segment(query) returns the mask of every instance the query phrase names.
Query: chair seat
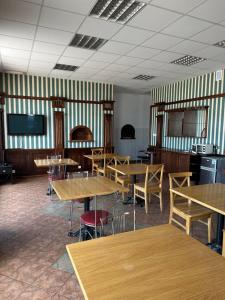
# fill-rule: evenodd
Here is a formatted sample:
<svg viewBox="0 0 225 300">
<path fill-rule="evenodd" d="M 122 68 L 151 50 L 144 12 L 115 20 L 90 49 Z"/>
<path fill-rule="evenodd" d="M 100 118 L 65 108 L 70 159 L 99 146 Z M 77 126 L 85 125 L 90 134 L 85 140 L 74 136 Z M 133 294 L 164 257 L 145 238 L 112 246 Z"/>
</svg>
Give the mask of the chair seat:
<svg viewBox="0 0 225 300">
<path fill-rule="evenodd" d="M 95 211 L 91 210 L 92 211 L 85 212 L 85 213 L 81 215 L 80 219 L 82 223 L 83 224 L 89 226 L 93 226 L 93 228 L 96 224 L 97 226 L 101 225 L 101 219 L 103 224 L 107 224 L 108 220 L 109 212 L 104 210 L 96 210 L 96 223 L 95 220 Z"/>
<path fill-rule="evenodd" d="M 157 192 L 161 191 L 161 188 L 157 182 L 157 184 L 153 183 L 152 184 L 148 184 L 147 189 L 148 192 Z M 138 183 L 134 185 L 134 189 L 137 189 L 144 192 L 145 190 L 145 184 L 143 181 L 142 183 Z"/>
<path fill-rule="evenodd" d="M 191 203 L 190 205 L 187 201 L 184 203 L 176 203 L 174 206 L 174 210 L 176 214 L 176 209 L 189 216 L 192 217 L 205 216 L 203 215 L 207 216 L 213 213 L 214 212 L 209 209 L 205 208 L 202 206 L 192 202 Z"/>
</svg>

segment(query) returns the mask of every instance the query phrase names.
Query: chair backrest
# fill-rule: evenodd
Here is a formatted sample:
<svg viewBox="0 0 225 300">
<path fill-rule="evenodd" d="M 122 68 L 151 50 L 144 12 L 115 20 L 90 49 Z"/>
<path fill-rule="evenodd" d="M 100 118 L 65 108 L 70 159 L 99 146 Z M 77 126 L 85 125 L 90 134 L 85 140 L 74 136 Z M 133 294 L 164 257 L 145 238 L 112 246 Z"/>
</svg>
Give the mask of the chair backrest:
<svg viewBox="0 0 225 300">
<path fill-rule="evenodd" d="M 130 156 L 116 156 L 114 157 L 115 165 L 125 165 L 130 163 Z"/>
<path fill-rule="evenodd" d="M 110 157 L 107 157 L 107 155 L 104 155 L 104 168 L 105 170 L 107 166 L 114 165 L 115 163 L 115 157 L 114 156 Z"/>
<path fill-rule="evenodd" d="M 92 155 L 99 155 L 103 154 L 104 148 L 93 148 L 91 149 Z"/>
<path fill-rule="evenodd" d="M 190 186 L 190 177 L 192 176 L 192 172 L 180 172 L 176 173 L 170 173 L 168 174 L 169 178 L 169 188 L 171 189 L 174 188 L 179 187 Z M 176 195 L 177 194 L 172 193 L 170 189 L 170 196 L 171 204 L 173 206 Z M 188 202 L 190 203 L 191 202 L 188 198 Z M 182 198 L 181 199 L 182 201 Z M 178 202 L 178 199 L 177 200 Z"/>
<path fill-rule="evenodd" d="M 164 165 L 162 164 L 153 164 L 151 165 L 147 165 L 146 170 L 145 183 L 145 187 L 146 189 L 149 184 L 155 184 L 159 186 L 161 189 L 162 185 L 163 177 Z"/>
</svg>

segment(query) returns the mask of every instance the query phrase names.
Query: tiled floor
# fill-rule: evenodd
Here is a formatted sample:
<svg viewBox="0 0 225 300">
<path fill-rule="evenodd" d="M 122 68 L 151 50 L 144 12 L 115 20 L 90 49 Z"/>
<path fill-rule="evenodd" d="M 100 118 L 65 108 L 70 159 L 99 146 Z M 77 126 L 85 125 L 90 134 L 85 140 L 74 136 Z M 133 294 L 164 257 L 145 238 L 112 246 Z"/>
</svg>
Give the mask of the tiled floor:
<svg viewBox="0 0 225 300">
<path fill-rule="evenodd" d="M 66 299 L 83 299 L 82 293 L 75 275 L 64 271 L 53 268 L 52 266 L 65 252 L 65 245 L 69 243 L 77 242 L 77 238 L 71 238 L 67 236 L 68 228 L 68 223 L 65 217 L 59 216 L 46 212 L 51 204 L 49 196 L 46 196 L 47 177 L 33 177 L 31 178 L 22 178 L 13 185 L 9 184 L 0 185 L 0 300 L 29 299 L 29 300 Z M 168 195 L 164 192 L 164 212 L 161 214 L 159 210 L 159 204 L 157 200 L 153 198 L 150 207 L 150 214 L 146 215 L 144 211 L 144 207 L 137 207 L 137 222 L 140 226 L 152 226 L 162 224 L 168 222 Z M 199 224 L 193 225 L 193 235 L 202 241 L 206 243 L 206 226 Z"/>
</svg>

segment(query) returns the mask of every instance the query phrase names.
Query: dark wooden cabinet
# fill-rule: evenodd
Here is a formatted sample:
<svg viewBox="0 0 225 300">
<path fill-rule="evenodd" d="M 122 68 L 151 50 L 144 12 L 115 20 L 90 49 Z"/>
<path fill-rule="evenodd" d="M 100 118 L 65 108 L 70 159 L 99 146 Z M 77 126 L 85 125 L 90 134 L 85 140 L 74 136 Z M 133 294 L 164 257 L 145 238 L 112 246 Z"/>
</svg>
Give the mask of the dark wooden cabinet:
<svg viewBox="0 0 225 300">
<path fill-rule="evenodd" d="M 187 153 L 183 153 L 178 151 L 172 151 L 168 149 L 169 150 L 160 149 L 161 155 L 161 160 L 160 160 L 165 166 L 165 172 L 167 173 L 176 172 L 189 171 L 190 169 L 190 158 L 191 154 Z"/>
</svg>

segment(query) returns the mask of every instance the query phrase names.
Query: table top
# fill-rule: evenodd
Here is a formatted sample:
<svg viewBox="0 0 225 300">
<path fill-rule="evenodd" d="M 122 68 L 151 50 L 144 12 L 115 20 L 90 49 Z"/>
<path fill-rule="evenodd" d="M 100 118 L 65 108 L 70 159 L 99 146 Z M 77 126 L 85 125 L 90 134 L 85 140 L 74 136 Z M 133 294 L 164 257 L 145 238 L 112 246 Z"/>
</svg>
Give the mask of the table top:
<svg viewBox="0 0 225 300">
<path fill-rule="evenodd" d="M 118 155 L 119 154 L 113 153 L 107 153 L 103 154 L 89 155 L 84 155 L 84 157 L 85 157 L 92 160 L 103 160 L 105 158 L 112 158 Z"/>
<path fill-rule="evenodd" d="M 116 192 L 116 191 L 123 192 L 128 192 L 128 188 L 122 186 L 107 178 L 103 176 L 96 176 L 92 177 L 78 178 L 72 179 L 68 179 L 53 181 L 52 186 L 60 200 L 73 200 L 90 197 L 105 195 Z"/>
<path fill-rule="evenodd" d="M 35 163 L 37 167 L 44 167 L 63 165 L 78 165 L 78 163 L 73 160 L 69 158 L 63 158 L 61 159 L 40 159 L 34 160 Z"/>
<path fill-rule="evenodd" d="M 107 166 L 108 168 L 113 170 L 123 175 L 134 175 L 145 174 L 146 172 L 146 164 L 142 164 L 138 163 L 140 164 L 130 164 L 120 165 L 114 166 L 116 165 Z"/>
<path fill-rule="evenodd" d="M 101 300 L 105 299 L 110 300 L 145 300 L 149 299 L 160 300 L 164 299 L 169 300 L 183 300 L 224 299 L 225 289 L 224 281 L 225 279 L 225 259 L 172 225 L 168 224 L 115 235 L 74 244 L 67 245 L 67 250 L 85 298 L 90 300 L 95 299 Z"/>
<path fill-rule="evenodd" d="M 196 185 L 188 187 L 187 187 L 174 188 L 170 190 L 181 196 L 191 199 L 192 201 L 197 203 L 212 210 L 221 214 L 225 215 L 225 184 L 217 183 L 213 183 L 215 184 L 210 184 Z"/>
</svg>

